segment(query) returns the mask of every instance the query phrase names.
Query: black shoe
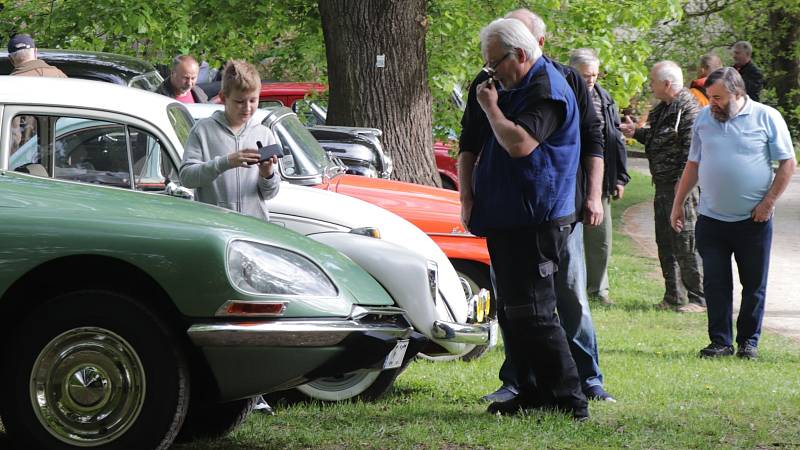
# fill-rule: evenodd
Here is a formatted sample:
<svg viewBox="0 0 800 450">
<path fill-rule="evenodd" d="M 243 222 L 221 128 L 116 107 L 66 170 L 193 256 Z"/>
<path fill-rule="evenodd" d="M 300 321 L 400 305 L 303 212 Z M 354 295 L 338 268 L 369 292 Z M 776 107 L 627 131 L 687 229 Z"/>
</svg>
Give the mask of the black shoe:
<svg viewBox="0 0 800 450">
<path fill-rule="evenodd" d="M 534 400 L 530 400 L 523 395 L 518 395 L 512 399 L 504 402 L 494 402 L 489 405 L 487 409 L 487 413 L 509 416 L 515 415 L 533 410 L 539 410 L 570 414 L 573 420 L 580 422 L 586 421 L 589 417 L 588 408 L 584 406 L 577 408 L 568 408 L 560 407 L 555 404 L 549 404 Z"/>
<path fill-rule="evenodd" d="M 739 345 L 736 355 L 737 357 L 747 359 L 756 359 L 758 355 L 757 347 L 753 346 L 749 344 Z"/>
<path fill-rule="evenodd" d="M 509 385 L 504 385 L 494 392 L 481 397 L 481 400 L 488 402 L 505 402 L 514 399 L 518 395 L 518 391 L 513 387 Z"/>
<path fill-rule="evenodd" d="M 706 347 L 700 350 L 699 355 L 702 358 L 711 358 L 727 356 L 732 356 L 734 352 L 733 346 L 728 346 L 712 342 Z"/>
<path fill-rule="evenodd" d="M 512 398 L 506 401 L 496 401 L 490 404 L 487 409 L 487 412 L 491 414 L 510 415 L 514 415 L 533 409 L 538 409 L 547 406 L 540 401 L 531 398 L 530 396 L 517 394 Z"/>
<path fill-rule="evenodd" d="M 614 403 L 617 401 L 613 397 L 604 390 L 602 386 L 590 386 L 585 393 L 588 400 L 605 401 Z"/>
</svg>

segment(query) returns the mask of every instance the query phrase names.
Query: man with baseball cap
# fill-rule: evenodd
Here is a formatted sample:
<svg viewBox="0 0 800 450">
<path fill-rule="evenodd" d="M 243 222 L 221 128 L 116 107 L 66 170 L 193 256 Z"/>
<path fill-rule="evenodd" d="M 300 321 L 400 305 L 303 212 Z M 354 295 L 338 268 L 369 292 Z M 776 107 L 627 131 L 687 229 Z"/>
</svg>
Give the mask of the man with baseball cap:
<svg viewBox="0 0 800 450">
<path fill-rule="evenodd" d="M 16 34 L 10 40 L 8 46 L 9 59 L 14 67 L 14 71 L 9 75 L 16 76 L 28 76 L 51 77 L 66 78 L 66 75 L 60 70 L 37 58 L 38 56 L 35 43 L 32 37 L 27 34 Z"/>
</svg>

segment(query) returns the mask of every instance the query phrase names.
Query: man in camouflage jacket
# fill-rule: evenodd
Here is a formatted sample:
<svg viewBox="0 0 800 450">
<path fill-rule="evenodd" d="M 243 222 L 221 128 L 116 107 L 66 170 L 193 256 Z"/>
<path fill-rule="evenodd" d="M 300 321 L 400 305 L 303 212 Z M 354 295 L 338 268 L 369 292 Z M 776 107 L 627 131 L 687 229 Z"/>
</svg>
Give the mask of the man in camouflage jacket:
<svg viewBox="0 0 800 450">
<path fill-rule="evenodd" d="M 655 97 L 661 101 L 650 111 L 646 126 L 638 129 L 628 116 L 620 128 L 626 136 L 633 137 L 644 145 L 655 189 L 654 203 L 656 238 L 660 263 L 665 283 L 665 293 L 660 307 L 674 309 L 684 312 L 705 312 L 705 300 L 703 290 L 701 260 L 694 243 L 694 227 L 698 197 L 697 188 L 690 194 L 685 204 L 686 225 L 681 232 L 674 232 L 669 222 L 676 186 L 687 160 L 694 121 L 700 109 L 699 105 L 693 95 L 684 87 L 681 69 L 673 61 L 663 61 L 654 65 L 650 73 L 651 85 Z"/>
</svg>

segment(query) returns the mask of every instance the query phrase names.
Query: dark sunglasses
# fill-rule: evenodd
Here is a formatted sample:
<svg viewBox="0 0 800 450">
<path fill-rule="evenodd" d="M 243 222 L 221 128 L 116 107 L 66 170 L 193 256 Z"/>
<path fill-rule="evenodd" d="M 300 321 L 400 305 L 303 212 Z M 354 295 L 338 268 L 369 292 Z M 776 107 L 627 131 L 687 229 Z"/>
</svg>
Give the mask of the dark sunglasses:
<svg viewBox="0 0 800 450">
<path fill-rule="evenodd" d="M 490 80 L 494 81 L 494 77 L 497 67 L 508 57 L 515 52 L 507 52 L 505 55 L 492 65 L 484 64 L 482 71 L 488 75 Z"/>
</svg>

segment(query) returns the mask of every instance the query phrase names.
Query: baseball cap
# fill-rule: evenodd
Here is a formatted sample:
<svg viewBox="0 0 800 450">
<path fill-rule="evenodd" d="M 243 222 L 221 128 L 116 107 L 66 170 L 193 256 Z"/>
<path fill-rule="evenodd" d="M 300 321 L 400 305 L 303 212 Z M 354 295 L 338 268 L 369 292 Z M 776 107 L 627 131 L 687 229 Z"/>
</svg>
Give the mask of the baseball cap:
<svg viewBox="0 0 800 450">
<path fill-rule="evenodd" d="M 35 42 L 31 36 L 27 34 L 18 34 L 13 36 L 10 40 L 8 44 L 8 54 L 21 50 L 33 48 L 36 48 Z"/>
</svg>

